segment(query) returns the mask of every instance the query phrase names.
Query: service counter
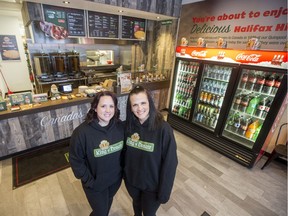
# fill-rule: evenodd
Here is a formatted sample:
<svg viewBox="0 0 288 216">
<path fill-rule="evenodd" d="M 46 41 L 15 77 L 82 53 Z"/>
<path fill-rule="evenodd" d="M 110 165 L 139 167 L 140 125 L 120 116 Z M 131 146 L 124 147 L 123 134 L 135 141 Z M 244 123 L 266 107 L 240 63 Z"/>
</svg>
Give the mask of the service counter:
<svg viewBox="0 0 288 216">
<path fill-rule="evenodd" d="M 8 158 L 18 154 L 49 145 L 50 144 L 55 144 L 70 137 L 74 129 L 81 123 L 82 123 L 89 109 L 93 98 L 84 98 L 80 97 L 71 99 L 50 101 L 44 102 L 39 105 L 26 110 L 14 111 L 0 111 L 0 160 Z M 160 110 L 166 108 L 166 104 L 168 99 L 168 93 L 170 81 L 169 80 L 156 83 L 142 83 L 146 88 L 150 89 L 152 95 L 156 106 Z M 118 107 L 120 110 L 120 120 L 126 120 L 126 105 L 128 94 L 117 94 L 118 102 Z"/>
</svg>

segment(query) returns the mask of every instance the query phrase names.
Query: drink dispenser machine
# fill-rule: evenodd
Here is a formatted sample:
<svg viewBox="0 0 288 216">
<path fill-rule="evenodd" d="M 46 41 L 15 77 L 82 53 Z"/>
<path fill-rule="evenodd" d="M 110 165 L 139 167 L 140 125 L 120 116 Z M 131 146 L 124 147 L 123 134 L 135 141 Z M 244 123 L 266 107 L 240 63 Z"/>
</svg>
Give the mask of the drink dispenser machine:
<svg viewBox="0 0 288 216">
<path fill-rule="evenodd" d="M 68 79 L 67 64 L 67 58 L 65 53 L 58 52 L 56 53 L 50 53 L 50 55 L 52 63 L 54 74 L 55 80 L 63 80 Z"/>
<path fill-rule="evenodd" d="M 46 82 L 52 81 L 54 78 L 54 74 L 52 69 L 49 55 L 45 53 L 37 53 L 35 54 L 34 55 L 34 61 L 36 73 L 36 76 L 39 81 Z"/>
</svg>

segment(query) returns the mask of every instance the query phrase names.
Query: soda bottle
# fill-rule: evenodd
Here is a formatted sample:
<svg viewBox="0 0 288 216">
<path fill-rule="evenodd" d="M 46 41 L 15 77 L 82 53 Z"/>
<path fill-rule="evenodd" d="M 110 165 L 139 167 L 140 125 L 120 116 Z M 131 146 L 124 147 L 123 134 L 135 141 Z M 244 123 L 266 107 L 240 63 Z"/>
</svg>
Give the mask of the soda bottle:
<svg viewBox="0 0 288 216">
<path fill-rule="evenodd" d="M 265 77 L 263 73 L 259 73 L 257 76 L 257 80 L 255 85 L 254 86 L 254 91 L 256 91 L 261 92 L 264 84 L 265 84 Z"/>
<path fill-rule="evenodd" d="M 255 113 L 255 115 L 261 118 L 263 116 L 263 112 L 264 112 L 267 100 L 267 97 L 266 97 L 262 99 L 257 106 Z"/>
<path fill-rule="evenodd" d="M 271 94 L 275 95 L 276 94 L 278 89 L 280 85 L 282 80 L 282 76 L 278 76 L 275 80 L 274 85 L 272 88 Z"/>
<path fill-rule="evenodd" d="M 255 112 L 258 104 L 260 100 L 260 98 L 258 94 L 257 96 L 256 96 L 250 100 L 249 104 L 246 110 L 246 113 L 249 114 L 253 115 Z"/>
<path fill-rule="evenodd" d="M 270 110 L 270 106 L 271 108 L 272 101 L 268 99 L 266 103 L 264 108 L 264 112 L 262 114 L 262 118 L 266 118 L 267 115 Z"/>
<path fill-rule="evenodd" d="M 248 75 L 245 71 L 242 75 L 241 82 L 240 81 L 240 86 L 239 87 L 241 88 L 245 88 L 248 80 Z"/>
<path fill-rule="evenodd" d="M 245 112 L 248 106 L 249 102 L 251 98 L 252 97 L 248 94 L 246 95 L 243 97 L 242 96 L 241 102 L 239 108 L 239 109 L 241 112 Z"/>
<path fill-rule="evenodd" d="M 256 130 L 259 125 L 259 120 L 256 120 L 254 121 L 249 125 L 247 130 L 245 134 L 245 137 L 249 139 L 252 139 L 253 136 L 256 131 Z"/>
<path fill-rule="evenodd" d="M 234 110 L 238 110 L 239 106 L 241 102 L 241 100 L 243 96 L 240 92 L 235 98 L 234 102 L 233 107 Z"/>
<path fill-rule="evenodd" d="M 269 74 L 266 78 L 265 83 L 263 87 L 263 91 L 261 92 L 268 94 L 270 94 L 274 85 L 275 81 L 275 73 L 273 73 L 273 74 L 269 76 Z"/>
<path fill-rule="evenodd" d="M 255 84 L 257 80 L 256 74 L 253 72 L 251 72 L 248 76 L 248 80 L 245 88 L 248 90 L 253 90 Z"/>
<path fill-rule="evenodd" d="M 252 137 L 252 140 L 255 141 L 256 141 L 257 137 L 258 137 L 259 133 L 261 130 L 263 124 L 260 124 L 257 128 L 255 132 Z"/>
<path fill-rule="evenodd" d="M 241 120 L 243 117 L 244 116 L 236 115 L 235 114 L 234 121 L 234 125 L 233 132 L 237 133 L 239 129 L 241 124 Z"/>
<path fill-rule="evenodd" d="M 248 128 L 249 124 L 253 123 L 252 122 L 252 118 L 242 118 L 241 120 L 241 124 L 238 132 L 240 135 L 245 136 L 245 134 Z"/>
<path fill-rule="evenodd" d="M 233 131 L 234 125 L 234 114 L 233 114 L 229 116 L 227 123 L 226 129 L 230 131 Z"/>
</svg>

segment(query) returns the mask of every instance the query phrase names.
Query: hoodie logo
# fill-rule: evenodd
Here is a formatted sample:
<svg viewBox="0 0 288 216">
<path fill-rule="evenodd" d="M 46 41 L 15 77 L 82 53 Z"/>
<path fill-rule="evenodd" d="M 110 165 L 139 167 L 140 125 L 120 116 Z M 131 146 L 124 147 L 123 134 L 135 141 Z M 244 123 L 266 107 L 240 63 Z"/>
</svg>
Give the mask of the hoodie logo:
<svg viewBox="0 0 288 216">
<path fill-rule="evenodd" d="M 139 134 L 137 133 L 133 133 L 135 134 L 131 135 L 131 140 L 135 142 L 137 142 L 140 138 Z"/>
<path fill-rule="evenodd" d="M 127 138 L 127 142 L 126 144 L 131 147 L 136 148 L 143 151 L 150 152 L 154 152 L 154 143 L 147 142 L 140 140 L 140 137 L 138 133 L 134 133 L 134 134 Z"/>
<path fill-rule="evenodd" d="M 101 150 L 105 150 L 108 149 L 109 145 L 110 145 L 108 141 L 106 140 L 102 140 L 99 146 Z"/>
<path fill-rule="evenodd" d="M 110 145 L 108 141 L 106 140 L 102 140 L 99 146 L 101 148 L 94 149 L 94 157 L 100 157 L 114 153 L 122 150 L 123 148 L 124 143 L 123 140 L 117 143 L 113 144 Z"/>
</svg>

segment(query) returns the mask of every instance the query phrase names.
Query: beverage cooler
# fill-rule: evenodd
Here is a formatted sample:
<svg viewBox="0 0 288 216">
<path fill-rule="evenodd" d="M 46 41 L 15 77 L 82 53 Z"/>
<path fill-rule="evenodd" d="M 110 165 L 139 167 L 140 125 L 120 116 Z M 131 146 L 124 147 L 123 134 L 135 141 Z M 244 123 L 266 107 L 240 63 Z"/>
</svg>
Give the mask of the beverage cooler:
<svg viewBox="0 0 288 216">
<path fill-rule="evenodd" d="M 168 121 L 173 128 L 195 139 L 241 164 L 250 168 L 258 161 L 263 153 L 263 145 L 285 97 L 287 93 L 287 58 L 287 54 L 284 52 L 257 51 L 253 50 L 236 50 L 190 47 L 177 47 L 176 52 L 176 59 L 171 98 L 169 109 Z"/>
</svg>

